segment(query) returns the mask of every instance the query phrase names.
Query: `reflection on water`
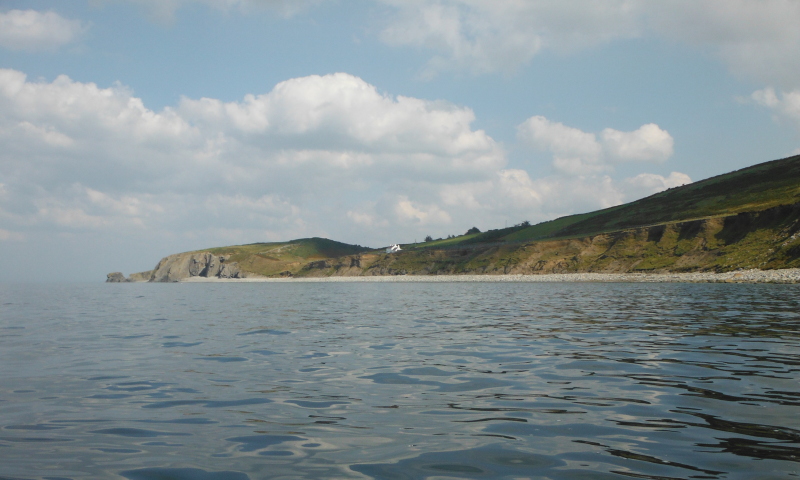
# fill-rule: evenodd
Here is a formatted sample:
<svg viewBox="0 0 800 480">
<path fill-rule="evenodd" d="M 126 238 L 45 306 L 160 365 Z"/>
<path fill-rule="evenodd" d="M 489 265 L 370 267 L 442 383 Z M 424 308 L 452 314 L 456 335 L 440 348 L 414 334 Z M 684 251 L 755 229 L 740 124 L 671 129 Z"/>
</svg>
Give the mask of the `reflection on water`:
<svg viewBox="0 0 800 480">
<path fill-rule="evenodd" d="M 485 478 L 612 479 L 727 479 L 792 478 L 800 476 L 800 292 L 797 285 L 755 285 L 456 283 L 283 283 L 275 284 L 217 284 L 24 286 L 0 285 L 0 478 L 101 478 L 206 480 L 276 478 L 481 479 Z"/>
</svg>

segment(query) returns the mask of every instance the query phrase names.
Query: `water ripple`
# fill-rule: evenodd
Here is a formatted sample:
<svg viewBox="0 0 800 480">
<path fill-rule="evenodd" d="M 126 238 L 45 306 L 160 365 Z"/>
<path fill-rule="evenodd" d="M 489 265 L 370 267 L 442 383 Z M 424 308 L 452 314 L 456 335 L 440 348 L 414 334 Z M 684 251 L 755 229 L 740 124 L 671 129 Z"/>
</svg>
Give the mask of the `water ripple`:
<svg viewBox="0 0 800 480">
<path fill-rule="evenodd" d="M 781 285 L 364 283 L 123 285 L 20 286 L 0 285 L 1 329 L 12 336 L 0 336 L 0 464 L 8 478 L 103 478 L 205 480 L 265 478 L 331 478 L 432 479 L 436 478 L 663 479 L 702 478 L 732 480 L 800 477 L 800 285 Z"/>
</svg>

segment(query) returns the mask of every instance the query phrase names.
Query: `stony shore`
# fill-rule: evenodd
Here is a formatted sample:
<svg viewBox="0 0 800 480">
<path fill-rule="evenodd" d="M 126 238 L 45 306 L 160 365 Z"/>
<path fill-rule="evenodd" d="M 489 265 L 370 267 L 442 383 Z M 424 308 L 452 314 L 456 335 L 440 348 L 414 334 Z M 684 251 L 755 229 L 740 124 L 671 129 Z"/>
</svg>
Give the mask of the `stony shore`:
<svg viewBox="0 0 800 480">
<path fill-rule="evenodd" d="M 220 282 L 224 283 L 239 282 L 543 282 L 640 282 L 673 283 L 800 283 L 800 269 L 766 270 L 744 270 L 722 273 L 695 272 L 691 273 L 663 273 L 659 274 L 643 273 L 583 273 L 524 275 L 433 275 L 425 276 L 411 275 L 377 276 L 323 277 L 279 278 L 254 277 L 237 279 L 228 279 L 197 277 L 191 277 L 181 282 Z"/>
</svg>

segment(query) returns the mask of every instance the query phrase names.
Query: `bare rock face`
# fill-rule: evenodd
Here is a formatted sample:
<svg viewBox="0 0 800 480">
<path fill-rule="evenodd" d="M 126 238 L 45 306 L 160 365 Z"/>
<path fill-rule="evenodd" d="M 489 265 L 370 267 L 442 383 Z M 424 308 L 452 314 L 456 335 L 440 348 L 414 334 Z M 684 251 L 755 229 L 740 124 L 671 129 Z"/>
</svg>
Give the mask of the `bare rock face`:
<svg viewBox="0 0 800 480">
<path fill-rule="evenodd" d="M 225 263 L 220 265 L 219 270 L 216 276 L 220 278 L 242 278 L 242 273 L 235 261 L 232 263 Z"/>
<path fill-rule="evenodd" d="M 244 278 L 244 274 L 236 262 L 229 262 L 230 255 L 217 256 L 207 252 L 199 253 L 185 253 L 168 256 L 161 260 L 151 274 L 149 281 L 154 282 L 177 282 L 190 277 Z"/>
<path fill-rule="evenodd" d="M 124 275 L 123 273 L 119 272 L 113 272 L 108 274 L 107 273 L 107 278 L 106 282 L 109 283 L 121 283 L 128 282 L 128 280 Z"/>
<path fill-rule="evenodd" d="M 133 273 L 128 277 L 128 282 L 148 282 L 153 274 L 152 270 L 143 272 Z"/>
<path fill-rule="evenodd" d="M 314 261 L 307 264 L 306 267 L 308 269 L 323 269 L 328 268 L 330 267 L 329 263 L 325 260 L 321 260 L 317 261 Z"/>
</svg>

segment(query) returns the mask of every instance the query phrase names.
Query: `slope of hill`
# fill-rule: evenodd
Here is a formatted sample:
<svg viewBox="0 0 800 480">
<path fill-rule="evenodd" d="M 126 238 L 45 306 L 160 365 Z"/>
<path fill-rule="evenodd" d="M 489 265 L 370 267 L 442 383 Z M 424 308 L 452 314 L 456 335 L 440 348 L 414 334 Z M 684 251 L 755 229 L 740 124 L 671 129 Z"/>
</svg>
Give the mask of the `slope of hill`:
<svg viewBox="0 0 800 480">
<path fill-rule="evenodd" d="M 251 276 L 289 276 L 310 262 L 362 253 L 370 249 L 361 246 L 348 244 L 318 237 L 293 240 L 287 242 L 257 243 L 213 248 L 170 255 L 162 259 L 153 270 L 133 274 L 127 279 L 119 272 L 109 273 L 107 281 L 114 282 L 136 281 L 169 282 L 180 281 L 193 276 L 227 278 L 239 278 Z"/>
<path fill-rule="evenodd" d="M 780 205 L 786 205 L 800 202 L 800 155 L 764 163 L 661 192 L 633 202 L 597 211 L 564 217 L 523 228 L 515 227 L 487 232 L 478 236 L 463 239 L 465 243 L 512 242 L 577 237 L 665 223 L 722 216 L 745 212 L 759 211 Z"/>
<path fill-rule="evenodd" d="M 302 276 L 482 274 L 509 274 L 650 272 L 654 273 L 703 271 L 720 272 L 751 268 L 770 269 L 800 267 L 800 203 L 783 205 L 757 212 L 745 212 L 733 215 L 661 224 L 579 237 L 521 242 L 468 243 L 412 249 L 394 254 L 366 254 L 306 265 L 295 275 Z"/>
<path fill-rule="evenodd" d="M 429 274 L 479 274 L 605 272 L 726 271 L 742 268 L 766 269 L 800 267 L 800 155 L 761 164 L 665 191 L 630 203 L 598 211 L 564 217 L 530 226 L 525 222 L 514 227 L 402 246 L 404 251 L 392 254 L 320 238 L 302 239 L 279 243 L 262 243 L 217 248 L 174 255 L 162 259 L 153 271 L 131 275 L 130 281 L 177 281 L 192 276 L 240 277 L 245 276 L 297 276 Z M 120 273 L 109 274 L 109 281 L 126 280 Z"/>
<path fill-rule="evenodd" d="M 293 240 L 287 242 L 263 243 L 235 246 L 213 248 L 204 250 L 214 255 L 229 256 L 229 262 L 237 262 L 244 271 L 259 275 L 267 276 L 278 275 L 285 272 L 291 272 L 297 268 L 309 262 L 357 254 L 370 250 L 369 248 L 344 243 L 317 237 Z"/>
</svg>

